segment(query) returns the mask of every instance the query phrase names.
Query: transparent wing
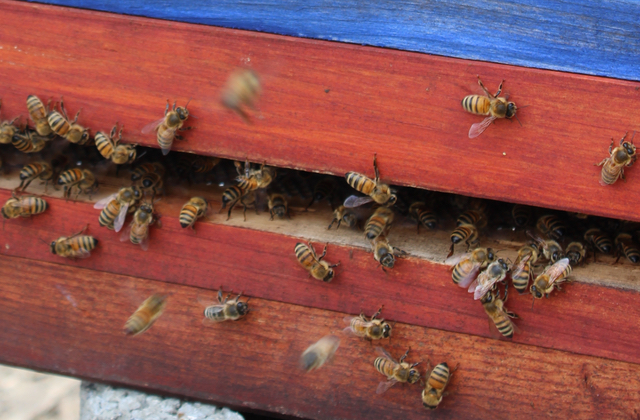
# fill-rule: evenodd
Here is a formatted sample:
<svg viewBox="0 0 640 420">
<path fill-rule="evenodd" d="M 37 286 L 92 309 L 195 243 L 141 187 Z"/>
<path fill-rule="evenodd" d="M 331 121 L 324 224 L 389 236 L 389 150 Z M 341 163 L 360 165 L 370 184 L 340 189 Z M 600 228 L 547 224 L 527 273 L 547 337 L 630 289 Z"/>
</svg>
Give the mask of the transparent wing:
<svg viewBox="0 0 640 420">
<path fill-rule="evenodd" d="M 469 131 L 469 138 L 475 138 L 477 137 L 485 131 L 488 126 L 497 118 L 493 117 L 486 117 L 482 122 L 478 123 L 474 123 L 471 127 Z"/>
<path fill-rule="evenodd" d="M 350 324 L 353 319 L 358 317 L 351 316 L 343 317 L 343 321 L 348 324 L 349 324 L 349 326 L 343 329 L 343 332 L 349 334 L 359 337 L 362 337 L 363 335 L 358 333 L 358 332 L 353 329 Z M 372 324 L 369 322 L 367 322 L 363 325 L 366 327 L 370 326 Z"/>
<path fill-rule="evenodd" d="M 225 318 L 216 319 L 212 319 L 205 317 L 204 317 L 202 322 L 204 326 L 215 324 L 222 322 L 226 320 Z M 213 305 L 210 305 L 208 308 L 214 307 L 212 308 L 213 314 L 216 314 L 222 312 L 224 308 L 224 305 L 217 304 Z"/>
<path fill-rule="evenodd" d="M 218 305 L 220 303 L 216 300 L 209 300 L 201 296 L 198 296 L 197 299 L 198 303 L 202 306 L 206 308 L 207 307 Z"/>
<path fill-rule="evenodd" d="M 94 209 L 102 209 L 108 206 L 108 204 L 112 201 L 116 199 L 117 195 L 117 192 L 113 194 L 100 200 L 93 205 Z"/>
<path fill-rule="evenodd" d="M 474 300 L 480 300 L 486 293 L 492 289 L 495 283 L 502 280 L 499 276 L 492 276 L 488 274 L 489 270 L 488 269 L 478 275 L 476 281 L 475 288 L 473 282 L 469 289 L 469 293 L 474 292 Z"/>
<path fill-rule="evenodd" d="M 352 195 L 347 198 L 344 202 L 344 207 L 350 208 L 359 207 L 372 201 L 374 200 L 370 197 L 366 196 L 365 197 Z"/>
<path fill-rule="evenodd" d="M 550 267 L 546 268 L 544 274 L 547 274 L 549 277 L 549 286 L 555 283 L 561 277 L 565 270 L 570 264 L 568 258 L 564 258 L 551 265 Z"/>
<path fill-rule="evenodd" d="M 453 267 L 459 263 L 461 261 L 470 257 L 472 253 L 469 253 L 471 252 L 459 255 L 450 257 L 445 260 L 445 264 L 449 265 Z"/>
<path fill-rule="evenodd" d="M 123 242 L 129 241 L 130 239 L 130 233 L 134 222 L 132 221 L 128 226 L 122 233 L 120 237 L 120 241 Z"/>
<path fill-rule="evenodd" d="M 394 362 L 394 363 L 398 363 L 384 348 L 377 346 L 375 349 L 376 353 L 380 356 L 390 360 Z"/>
<path fill-rule="evenodd" d="M 390 379 L 392 380 L 380 382 L 376 390 L 376 394 L 381 394 L 385 392 L 395 385 L 398 381 L 394 379 Z"/>
<path fill-rule="evenodd" d="M 115 232 L 120 232 L 120 231 L 124 225 L 125 220 L 128 212 L 129 204 L 127 203 L 122 205 L 119 213 L 114 222 L 114 228 Z"/>
<path fill-rule="evenodd" d="M 148 134 L 154 131 L 163 123 L 165 118 L 164 117 L 160 119 L 149 124 L 142 128 L 141 132 L 143 133 L 141 134 Z"/>
<path fill-rule="evenodd" d="M 149 232 L 147 228 L 147 231 L 143 237 L 140 242 L 140 247 L 141 245 L 142 250 L 146 251 L 148 250 L 149 242 Z"/>
<path fill-rule="evenodd" d="M 91 253 L 89 250 L 81 249 L 75 250 L 72 256 L 73 258 L 77 258 L 84 259 L 90 257 Z"/>
<path fill-rule="evenodd" d="M 464 288 L 470 286 L 473 281 L 477 278 L 481 265 L 480 263 L 474 263 L 473 267 L 466 276 L 463 277 L 458 284 L 459 287 Z"/>
<path fill-rule="evenodd" d="M 514 278 L 520 275 L 523 271 L 526 264 L 530 259 L 531 258 L 531 254 L 529 254 L 515 262 L 518 264 L 512 269 L 512 272 L 511 277 Z"/>
</svg>

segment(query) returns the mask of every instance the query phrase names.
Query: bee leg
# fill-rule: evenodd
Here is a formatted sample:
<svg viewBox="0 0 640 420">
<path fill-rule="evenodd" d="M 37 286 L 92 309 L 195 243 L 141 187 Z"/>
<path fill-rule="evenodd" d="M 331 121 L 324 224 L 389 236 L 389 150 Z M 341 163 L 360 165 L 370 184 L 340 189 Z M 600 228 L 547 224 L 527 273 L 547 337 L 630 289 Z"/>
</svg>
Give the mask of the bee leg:
<svg viewBox="0 0 640 420">
<path fill-rule="evenodd" d="M 62 113 L 66 120 L 69 120 L 66 110 L 64 106 L 63 97 L 61 97 L 60 105 L 60 109 Z"/>
<path fill-rule="evenodd" d="M 378 183 L 379 183 L 379 170 L 377 164 L 377 155 L 378 154 L 374 153 L 374 158 L 373 163 L 375 174 L 375 182 Z"/>
<path fill-rule="evenodd" d="M 625 177 L 624 174 L 624 168 L 622 168 L 620 169 L 620 173 L 619 175 L 621 179 L 625 182 L 627 182 Z"/>
<path fill-rule="evenodd" d="M 80 113 L 82 109 L 81 107 L 77 112 L 72 123 L 73 124 L 75 124 L 77 121 Z"/>
<path fill-rule="evenodd" d="M 375 318 L 379 315 L 380 315 L 381 312 L 384 306 L 383 304 L 378 310 L 371 318 L 371 320 L 377 319 Z"/>
<path fill-rule="evenodd" d="M 222 290 L 222 286 L 220 286 L 217 296 L 218 301 L 222 304 L 223 303 L 222 298 L 223 297 Z"/>
<path fill-rule="evenodd" d="M 503 79 L 500 84 L 498 90 L 494 96 L 494 98 L 498 97 L 502 91 L 503 85 L 503 84 L 505 80 Z"/>
<path fill-rule="evenodd" d="M 174 110 L 175 112 L 176 108 L 177 101 L 174 101 L 172 109 L 173 112 Z"/>
<path fill-rule="evenodd" d="M 167 103 L 164 114 L 166 116 L 168 112 L 170 107 L 170 103 L 169 99 L 167 99 Z"/>
<path fill-rule="evenodd" d="M 480 75 L 477 75 L 478 81 L 479 86 L 481 87 L 487 96 L 491 98 L 493 97 L 486 88 L 482 82 L 479 76 Z"/>
<path fill-rule="evenodd" d="M 402 363 L 408 355 L 408 354 L 410 350 L 410 347 L 405 353 L 399 360 L 400 363 Z"/>
<path fill-rule="evenodd" d="M 601 166 L 607 162 L 610 158 L 605 158 L 599 163 L 593 165 L 595 166 Z"/>
<path fill-rule="evenodd" d="M 331 265 L 329 265 L 329 268 L 334 268 L 340 265 L 341 264 L 340 260 L 338 263 Z"/>
<path fill-rule="evenodd" d="M 321 260 L 325 257 L 327 250 L 327 245 L 325 245 L 323 251 L 322 255 L 317 258 L 319 262 Z"/>
<path fill-rule="evenodd" d="M 271 214 L 270 221 L 272 221 L 274 220 L 274 214 L 273 210 L 270 210 L 270 216 Z"/>
</svg>

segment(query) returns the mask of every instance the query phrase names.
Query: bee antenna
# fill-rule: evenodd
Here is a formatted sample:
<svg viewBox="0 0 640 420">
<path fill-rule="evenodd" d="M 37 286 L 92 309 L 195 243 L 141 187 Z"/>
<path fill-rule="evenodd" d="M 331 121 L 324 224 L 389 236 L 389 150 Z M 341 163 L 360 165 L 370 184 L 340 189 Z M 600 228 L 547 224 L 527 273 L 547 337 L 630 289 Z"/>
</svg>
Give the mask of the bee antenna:
<svg viewBox="0 0 640 420">
<path fill-rule="evenodd" d="M 522 128 L 523 126 L 521 122 L 517 116 L 518 115 L 514 115 L 514 116 L 521 126 Z"/>
<path fill-rule="evenodd" d="M 535 301 L 535 295 L 533 298 L 532 305 L 531 309 L 533 310 L 534 305 Z"/>
<path fill-rule="evenodd" d="M 520 109 L 525 108 L 531 106 L 529 105 L 525 105 L 523 106 L 519 106 L 516 108 Z"/>
<path fill-rule="evenodd" d="M 192 99 L 193 98 L 190 98 L 184 108 L 187 109 L 187 108 L 189 104 Z"/>
</svg>

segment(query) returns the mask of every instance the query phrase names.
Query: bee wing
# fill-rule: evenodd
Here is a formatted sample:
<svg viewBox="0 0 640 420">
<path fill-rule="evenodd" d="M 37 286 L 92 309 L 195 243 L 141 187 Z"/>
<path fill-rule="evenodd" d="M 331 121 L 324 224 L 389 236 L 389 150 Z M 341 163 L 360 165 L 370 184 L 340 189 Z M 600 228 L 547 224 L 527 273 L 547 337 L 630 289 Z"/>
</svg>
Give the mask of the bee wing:
<svg viewBox="0 0 640 420">
<path fill-rule="evenodd" d="M 160 150 L 161 149 L 163 156 L 164 156 L 168 155 L 171 150 L 171 147 L 167 148 L 162 148 L 161 146 Z"/>
<path fill-rule="evenodd" d="M 463 277 L 458 284 L 459 287 L 464 288 L 470 286 L 473 281 L 477 278 L 481 265 L 481 263 L 474 263 L 473 267 L 466 276 Z"/>
<path fill-rule="evenodd" d="M 81 249 L 77 249 L 79 250 L 74 251 L 73 258 L 77 258 L 84 259 L 90 257 L 91 253 L 89 250 Z"/>
<path fill-rule="evenodd" d="M 112 201 L 117 197 L 117 192 L 113 194 L 100 200 L 93 205 L 94 209 L 102 209 L 108 206 L 108 204 Z"/>
<path fill-rule="evenodd" d="M 547 274 L 549 277 L 549 287 L 557 280 L 561 277 L 566 268 L 570 265 L 568 258 L 563 258 L 544 270 L 544 274 Z"/>
<path fill-rule="evenodd" d="M 142 128 L 141 132 L 143 133 L 141 134 L 148 134 L 154 131 L 164 122 L 165 118 L 165 117 L 162 118 L 149 124 Z"/>
<path fill-rule="evenodd" d="M 122 233 L 120 237 L 120 241 L 123 242 L 129 241 L 130 239 L 130 233 L 134 222 L 132 220 L 131 222 L 128 226 Z"/>
<path fill-rule="evenodd" d="M 220 303 L 217 301 L 209 300 L 201 296 L 198 296 L 197 299 L 198 303 L 202 306 L 206 308 L 207 307 L 218 305 Z"/>
<path fill-rule="evenodd" d="M 148 250 L 149 238 L 149 234 L 148 229 L 147 231 L 143 237 L 140 242 L 140 247 L 141 245 L 142 250 L 146 251 Z"/>
<path fill-rule="evenodd" d="M 361 206 L 370 202 L 374 200 L 370 197 L 366 196 L 363 196 L 365 197 L 352 195 L 347 198 L 344 202 L 344 207 L 348 208 L 352 208 Z"/>
<path fill-rule="evenodd" d="M 202 322 L 204 326 L 215 324 L 222 322 L 226 320 L 225 318 L 216 319 L 212 319 L 205 317 L 204 317 Z M 222 312 L 224 308 L 224 305 L 218 304 L 214 305 L 209 306 L 213 306 L 212 313 L 216 314 Z"/>
<path fill-rule="evenodd" d="M 529 260 L 531 258 L 531 254 L 529 254 L 517 261 L 517 265 L 513 268 L 511 276 L 511 278 L 514 278 L 520 275 L 523 271 L 526 264 Z"/>
<path fill-rule="evenodd" d="M 445 264 L 449 265 L 453 267 L 458 264 L 458 263 L 464 259 L 468 258 L 471 256 L 471 252 L 459 255 L 450 257 L 445 260 Z"/>
<path fill-rule="evenodd" d="M 115 232 L 119 232 L 122 228 L 124 224 L 128 211 L 129 205 L 130 204 L 126 203 L 121 205 L 121 208 L 119 213 L 114 222 L 114 228 Z"/>
<path fill-rule="evenodd" d="M 390 360 L 394 362 L 394 363 L 398 363 L 384 348 L 377 346 L 375 349 L 376 353 L 380 356 Z"/>
<path fill-rule="evenodd" d="M 469 138 L 475 138 L 477 137 L 485 131 L 488 127 L 496 118 L 491 116 L 486 118 L 481 122 L 479 123 L 474 123 L 471 127 L 468 134 Z"/>
<path fill-rule="evenodd" d="M 473 282 L 469 288 L 469 292 L 474 294 L 474 300 L 478 300 L 482 298 L 493 286 L 500 278 L 496 276 L 492 277 L 488 274 L 488 269 L 478 275 L 478 276 L 474 285 Z"/>
<path fill-rule="evenodd" d="M 395 385 L 398 381 L 394 379 L 391 379 L 391 380 L 380 382 L 376 390 L 376 394 L 381 394 L 385 392 Z"/>
</svg>

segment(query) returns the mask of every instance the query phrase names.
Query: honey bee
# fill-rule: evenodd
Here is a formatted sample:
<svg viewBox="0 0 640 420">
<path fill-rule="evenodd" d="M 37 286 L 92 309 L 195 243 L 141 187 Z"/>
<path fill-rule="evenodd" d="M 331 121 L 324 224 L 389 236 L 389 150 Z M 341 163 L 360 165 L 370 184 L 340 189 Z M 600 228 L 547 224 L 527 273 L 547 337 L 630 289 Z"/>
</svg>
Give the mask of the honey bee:
<svg viewBox="0 0 640 420">
<path fill-rule="evenodd" d="M 554 215 L 544 215 L 539 218 L 536 224 L 537 229 L 545 235 L 553 239 L 557 240 L 563 237 L 567 233 L 567 228 L 563 221 Z"/>
<path fill-rule="evenodd" d="M 34 131 L 27 128 L 23 133 L 15 133 L 11 139 L 11 143 L 20 151 L 24 153 L 36 153 L 42 151 L 46 145 L 48 139 L 39 135 Z"/>
<path fill-rule="evenodd" d="M 451 233 L 450 237 L 452 244 L 447 258 L 453 254 L 455 245 L 463 241 L 467 244 L 467 251 L 473 246 L 477 245 L 479 241 L 478 234 L 478 229 L 475 225 L 464 224 L 457 226 L 455 230 Z"/>
<path fill-rule="evenodd" d="M 121 128 L 116 139 L 116 134 L 118 125 L 116 122 L 109 135 L 107 135 L 101 132 L 97 132 L 94 139 L 98 150 L 103 157 L 110 160 L 117 165 L 132 163 L 136 158 L 137 154 L 136 149 L 136 145 L 130 145 L 120 144 L 122 137 L 122 132 L 124 128 L 124 124 Z"/>
<path fill-rule="evenodd" d="M 285 217 L 290 218 L 287 200 L 286 200 L 284 196 L 280 194 L 270 194 L 268 202 L 268 206 L 271 216 L 270 220 L 273 220 L 275 216 L 282 220 Z"/>
<path fill-rule="evenodd" d="M 0 144 L 8 144 L 12 142 L 13 136 L 19 132 L 19 129 L 13 124 L 21 117 L 19 116 L 10 121 L 4 121 L 0 122 Z M 2 105 L 2 101 L 0 99 L 0 109 Z"/>
<path fill-rule="evenodd" d="M 52 135 L 53 131 L 50 125 L 47 116 L 55 109 L 49 105 L 51 105 L 51 100 L 48 101 L 46 108 L 38 97 L 34 95 L 29 95 L 27 98 L 27 107 L 30 117 L 34 123 L 35 130 L 39 136 L 48 136 Z"/>
<path fill-rule="evenodd" d="M 383 234 L 387 234 L 394 219 L 394 211 L 387 207 L 378 207 L 367 221 L 365 225 L 364 232 L 366 238 L 371 241 Z"/>
<path fill-rule="evenodd" d="M 478 75 L 478 83 L 485 93 L 487 97 L 479 95 L 468 95 L 462 101 L 462 107 L 468 112 L 478 115 L 483 115 L 487 116 L 482 122 L 473 124 L 469 131 L 469 138 L 474 138 L 479 136 L 493 122 L 497 119 L 504 118 L 510 119 L 516 117 L 517 107 L 514 102 L 507 101 L 507 98 L 498 98 L 502 90 L 504 79 L 500 84 L 497 92 L 494 96 L 488 91 L 481 81 Z"/>
<path fill-rule="evenodd" d="M 476 210 L 467 210 L 459 216 L 456 222 L 456 226 L 467 225 L 473 225 L 477 227 L 475 228 L 481 229 L 486 226 L 487 223 L 486 218 L 483 212 Z"/>
<path fill-rule="evenodd" d="M 61 99 L 60 106 L 61 114 L 54 110 L 48 113 L 47 119 L 52 130 L 59 136 L 64 138 L 72 143 L 83 145 L 87 143 L 90 140 L 89 129 L 80 126 L 77 122 L 81 110 L 78 110 L 73 121 L 69 120 L 67 113 L 64 107 L 63 99 Z"/>
<path fill-rule="evenodd" d="M 511 318 L 518 319 L 519 317 L 514 313 L 507 310 L 504 306 L 507 300 L 508 292 L 508 288 L 505 286 L 505 295 L 504 300 L 499 298 L 499 292 L 497 293 L 490 291 L 483 296 L 481 300 L 483 307 L 489 318 L 489 322 L 494 324 L 502 336 L 509 338 L 513 338 L 514 331 L 517 332 L 518 330 L 511 320 Z"/>
<path fill-rule="evenodd" d="M 623 255 L 632 263 L 636 264 L 640 262 L 640 251 L 633 242 L 633 238 L 631 234 L 625 233 L 619 233 L 615 239 L 615 243 L 618 255 L 616 262 L 617 263 Z"/>
<path fill-rule="evenodd" d="M 511 212 L 515 225 L 520 228 L 525 227 L 529 224 L 533 215 L 533 212 L 531 207 L 519 204 L 515 204 L 513 207 Z"/>
<path fill-rule="evenodd" d="M 566 277 L 568 277 L 572 270 L 568 258 L 564 258 L 547 267 L 543 273 L 536 277 L 530 289 L 530 291 L 533 296 L 535 303 L 535 299 L 541 299 L 544 295 L 548 296 L 553 291 L 554 287 L 559 290 L 561 290 L 560 285 L 563 282 L 567 281 Z"/>
<path fill-rule="evenodd" d="M 17 196 L 14 191 L 11 198 L 5 203 L 0 212 L 1 212 L 4 219 L 11 219 L 19 217 L 28 217 L 42 213 L 48 208 L 48 204 L 44 199 L 33 196 Z"/>
<path fill-rule="evenodd" d="M 472 282 L 468 290 L 470 293 L 474 293 L 474 300 L 479 300 L 495 287 L 498 282 L 502 282 L 505 278 L 509 270 L 508 264 L 502 259 L 493 262 L 483 271 L 479 274 L 474 282 Z"/>
<path fill-rule="evenodd" d="M 18 188 L 19 190 L 24 191 L 34 179 L 39 178 L 45 182 L 45 192 L 48 184 L 53 178 L 53 171 L 51 167 L 48 163 L 41 161 L 26 165 L 25 165 L 20 172 L 19 177 L 21 181 L 20 185 Z"/>
<path fill-rule="evenodd" d="M 543 256 L 552 263 L 554 263 L 565 256 L 564 252 L 560 244 L 554 240 L 545 240 L 530 231 L 526 231 L 527 235 L 531 237 L 539 246 L 542 251 Z"/>
<path fill-rule="evenodd" d="M 247 204 L 250 204 L 246 200 L 250 193 L 260 188 L 266 188 L 272 181 L 275 177 L 275 169 L 268 167 L 264 164 L 257 170 L 253 170 L 247 160 L 244 166 L 244 173 L 240 170 L 241 165 L 239 162 L 235 162 L 236 169 L 239 175 L 236 179 L 239 184 L 228 188 L 223 192 L 222 199 L 222 206 L 220 212 L 229 204 L 228 215 L 228 221 L 232 210 L 239 201 L 243 206 L 243 214 L 245 222 L 246 216 Z"/>
<path fill-rule="evenodd" d="M 358 218 L 356 214 L 342 205 L 340 205 L 333 213 L 333 219 L 327 229 L 331 229 L 332 225 L 337 222 L 336 230 L 340 227 L 341 223 L 344 222 L 350 229 L 356 226 L 358 222 Z"/>
<path fill-rule="evenodd" d="M 244 108 L 246 107 L 252 110 L 256 109 L 255 104 L 262 92 L 261 82 L 256 72 L 250 69 L 240 69 L 233 72 L 230 76 L 222 93 L 221 101 L 223 106 L 237 113 L 246 123 L 251 124 L 250 116 Z"/>
<path fill-rule="evenodd" d="M 594 263 L 596 259 L 596 250 L 604 254 L 609 254 L 613 249 L 613 243 L 610 238 L 603 233 L 599 228 L 593 228 L 586 231 L 584 235 L 584 238 L 587 243 L 593 247 L 594 255 Z"/>
<path fill-rule="evenodd" d="M 609 149 L 610 156 L 602 160 L 597 166 L 602 166 L 600 185 L 604 186 L 613 184 L 620 178 L 626 181 L 624 175 L 624 166 L 628 167 L 632 166 L 636 159 L 636 146 L 632 143 L 633 137 L 630 142 L 624 141 L 628 134 L 627 131 L 617 147 L 613 148 L 614 142 L 613 137 Z"/>
<path fill-rule="evenodd" d="M 565 251 L 566 256 L 569 260 L 571 265 L 575 265 L 582 264 L 585 259 L 587 251 L 584 245 L 581 242 L 575 241 L 568 244 Z"/>
<path fill-rule="evenodd" d="M 152 203 L 145 203 L 138 208 L 134 214 L 133 219 L 128 228 L 121 235 L 120 241 L 124 242 L 128 240 L 135 245 L 139 244 L 143 251 L 148 251 L 149 226 L 156 222 L 156 218 L 154 212 L 154 208 Z"/>
<path fill-rule="evenodd" d="M 359 192 L 366 194 L 369 197 L 360 197 L 353 195 L 347 198 L 344 203 L 345 207 L 350 208 L 357 207 L 373 201 L 381 205 L 392 205 L 398 200 L 396 196 L 388 185 L 380 183 L 379 178 L 379 172 L 377 164 L 377 156 L 375 153 L 373 163 L 375 174 L 375 180 L 372 180 L 364 175 L 356 172 L 347 172 L 345 176 L 347 183 Z"/>
<path fill-rule="evenodd" d="M 436 213 L 432 210 L 428 208 L 424 202 L 414 202 L 409 208 L 409 214 L 411 218 L 417 221 L 417 229 L 419 234 L 420 225 L 430 230 L 434 229 L 437 225 L 437 218 Z"/>
<path fill-rule="evenodd" d="M 71 258 L 87 258 L 91 255 L 91 251 L 97 246 L 98 240 L 91 236 L 81 234 L 86 231 L 88 225 L 79 232 L 69 237 L 61 237 L 51 243 L 50 248 L 51 252 L 62 257 Z"/>
<path fill-rule="evenodd" d="M 380 357 L 375 358 L 374 365 L 376 370 L 387 377 L 387 381 L 382 382 L 377 386 L 376 394 L 382 394 L 398 382 L 414 384 L 420 380 L 420 374 L 417 369 L 413 369 L 420 363 L 409 364 L 404 361 L 410 350 L 409 348 L 398 362 L 385 350 L 381 347 L 376 347 L 376 351 Z"/>
<path fill-rule="evenodd" d="M 70 169 L 61 173 L 56 184 L 64 186 L 64 197 L 68 199 L 74 186 L 78 189 L 78 193 L 76 195 L 76 200 L 80 193 L 91 194 L 97 189 L 98 183 L 93 173 L 87 169 L 73 168 L 75 169 Z"/>
<path fill-rule="evenodd" d="M 433 368 L 427 377 L 427 382 L 425 388 L 422 392 L 422 400 L 424 408 L 435 409 L 440 404 L 444 395 L 444 392 L 451 378 L 451 374 L 447 363 L 440 363 Z"/>
<path fill-rule="evenodd" d="M 148 172 L 141 177 L 138 182 L 140 186 L 140 188 L 144 194 L 151 193 L 152 198 L 159 194 L 164 194 L 164 184 L 162 176 L 156 172 Z"/>
<path fill-rule="evenodd" d="M 247 203 L 244 202 L 244 198 L 248 194 L 238 186 L 231 186 L 224 191 L 222 195 L 222 206 L 219 212 L 220 213 L 229 203 L 228 216 L 227 220 L 229 220 L 230 216 L 232 210 L 239 201 L 244 207 L 245 219 L 246 221 L 246 215 Z"/>
<path fill-rule="evenodd" d="M 312 198 L 308 205 L 306 206 L 305 211 L 309 208 L 316 202 L 319 202 L 325 199 L 331 199 L 333 193 L 335 189 L 337 184 L 336 179 L 332 176 L 328 176 L 323 178 L 315 185 L 313 193 Z"/>
<path fill-rule="evenodd" d="M 325 245 L 322 255 L 318 257 L 310 241 L 309 240 L 308 246 L 303 243 L 297 243 L 294 249 L 296 257 L 299 263 L 309 272 L 309 276 L 325 282 L 331 282 L 335 274 L 332 268 L 337 267 L 341 263 L 330 265 L 325 261 L 322 260 L 326 254 L 327 246 Z"/>
<path fill-rule="evenodd" d="M 179 219 L 181 227 L 184 228 L 190 227 L 194 230 L 194 225 L 197 219 L 205 215 L 207 211 L 208 207 L 208 202 L 204 198 L 200 197 L 193 197 L 183 206 L 180 212 Z"/>
<path fill-rule="evenodd" d="M 142 134 L 148 134 L 156 130 L 157 134 L 157 141 L 164 156 L 170 152 L 174 139 L 182 140 L 182 136 L 176 133 L 180 131 L 190 130 L 194 127 L 183 127 L 184 123 L 189 117 L 189 112 L 187 108 L 190 101 L 183 107 L 177 107 L 175 101 L 172 108 L 169 112 L 170 106 L 169 98 L 165 110 L 164 117 L 147 125 L 142 130 Z"/>
<path fill-rule="evenodd" d="M 166 296 L 157 294 L 154 294 L 146 299 L 142 304 L 127 321 L 124 326 L 124 334 L 134 336 L 140 334 L 149 329 L 153 324 L 162 314 L 166 306 Z"/>
<path fill-rule="evenodd" d="M 220 158 L 208 156 L 195 156 L 191 162 L 190 169 L 195 173 L 202 174 L 210 172 L 219 164 Z"/>
<path fill-rule="evenodd" d="M 392 326 L 383 319 L 376 319 L 380 314 L 384 306 L 381 306 L 379 310 L 368 320 L 363 313 L 356 317 L 345 317 L 344 321 L 350 326 L 344 329 L 344 333 L 349 333 L 362 338 L 368 341 L 384 339 L 390 337 L 392 329 Z"/>
<path fill-rule="evenodd" d="M 397 248 L 392 247 L 384 235 L 380 235 L 371 242 L 373 249 L 373 253 L 374 259 L 380 263 L 382 269 L 386 272 L 385 267 L 389 268 L 393 268 L 395 263 L 395 251 L 402 255 L 406 254 L 406 252 Z"/>
<path fill-rule="evenodd" d="M 537 245 L 532 243 L 521 247 L 518 251 L 518 255 L 513 265 L 511 276 L 514 288 L 521 294 L 526 292 L 530 280 L 533 276 L 532 266 L 537 262 L 539 254 L 539 249 Z"/>
<path fill-rule="evenodd" d="M 142 196 L 140 191 L 136 186 L 121 188 L 118 192 L 103 199 L 94 204 L 94 209 L 102 209 L 99 218 L 99 222 L 100 226 L 106 227 L 111 230 L 120 231 L 124 225 L 125 219 L 130 209 L 134 209 L 136 205 Z"/>
<path fill-rule="evenodd" d="M 155 173 L 162 177 L 164 176 L 165 172 L 165 166 L 158 162 L 152 163 L 145 163 L 137 166 L 132 172 L 131 181 L 135 182 L 141 179 L 145 174 L 150 173 Z"/>
<path fill-rule="evenodd" d="M 451 258 L 448 258 L 445 262 L 451 265 L 452 269 L 452 279 L 454 283 L 463 288 L 467 288 L 476 278 L 481 269 L 483 269 L 495 260 L 495 254 L 492 248 L 475 248 L 472 252 Z"/>
<path fill-rule="evenodd" d="M 301 369 L 307 372 L 319 368 L 333 356 L 337 350 L 340 344 L 340 338 L 334 335 L 328 335 L 323 337 L 304 351 L 301 356 L 299 363 Z"/>
<path fill-rule="evenodd" d="M 229 293 L 223 300 L 223 292 L 221 286 L 217 295 L 217 302 L 209 301 L 198 299 L 200 304 L 205 307 L 204 314 L 203 324 L 206 325 L 227 321 L 235 321 L 245 316 L 249 311 L 248 303 L 249 299 L 245 302 L 240 301 L 241 293 L 233 299 L 229 300 L 231 293 Z"/>
</svg>

